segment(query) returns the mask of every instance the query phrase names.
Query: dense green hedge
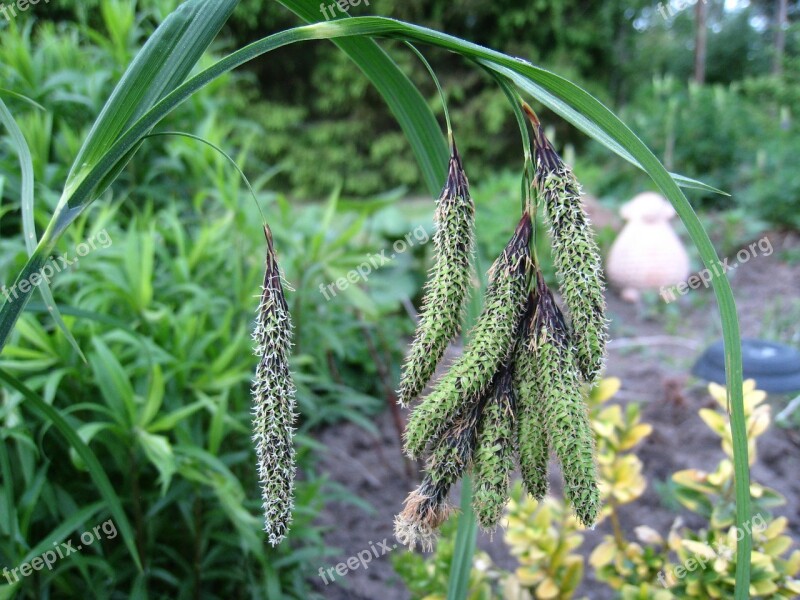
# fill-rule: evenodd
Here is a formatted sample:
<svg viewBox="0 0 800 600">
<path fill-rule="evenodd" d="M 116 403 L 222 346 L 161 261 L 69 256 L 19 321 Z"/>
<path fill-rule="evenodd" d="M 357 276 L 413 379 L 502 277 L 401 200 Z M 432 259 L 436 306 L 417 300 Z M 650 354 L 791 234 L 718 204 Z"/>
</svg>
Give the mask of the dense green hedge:
<svg viewBox="0 0 800 600">
<path fill-rule="evenodd" d="M 571 0 L 520 2 L 512 0 L 371 0 L 349 10 L 352 16 L 374 14 L 419 22 L 526 58 L 578 81 L 607 103 L 619 108 L 631 102 L 645 140 L 663 155 L 667 99 L 650 85 L 654 75 L 668 75 L 681 83 L 692 77 L 693 10 L 685 9 L 667 23 L 650 0 L 613 0 L 596 4 Z M 255 149 L 264 161 L 282 167 L 274 184 L 299 196 L 322 197 L 339 184 L 347 195 L 369 195 L 399 186 L 422 191 L 419 172 L 398 126 L 380 98 L 357 69 L 328 42 L 283 49 L 277 61 L 271 55 L 249 66 L 250 84 L 241 86 L 237 100 L 266 130 Z M 519 144 L 516 126 L 499 91 L 488 79 L 455 56 L 426 49 L 449 94 L 456 132 L 473 179 L 484 178 L 499 168 L 519 169 Z M 690 133 L 710 130 L 705 118 L 716 125 L 714 91 L 691 94 L 691 107 L 683 103 L 676 109 L 685 127 L 675 129 L 682 148 L 674 154 L 676 169 L 725 187 L 751 184 L 740 177 L 750 157 L 736 157 L 732 145 L 745 134 L 733 134 L 734 122 L 726 122 L 710 137 Z M 771 31 L 754 28 L 750 22 L 758 14 L 769 18 L 769 10 L 759 3 L 731 16 L 722 11 L 720 0 L 709 0 L 711 14 L 707 71 L 709 82 L 724 85 L 758 78 L 770 68 Z M 239 44 L 300 21 L 278 2 L 242 0 L 227 31 Z M 96 24 L 102 21 L 100 0 L 64 0 L 36 13 L 38 18 L 75 19 Z M 435 111 L 441 114 L 438 95 L 424 68 L 407 49 L 388 43 L 394 58 L 424 91 Z M 139 0 L 138 8 L 145 23 L 166 13 L 178 0 Z M 584 149 L 584 138 L 552 118 L 557 141 Z M 752 93 L 742 100 L 747 115 L 764 110 L 765 93 Z M 784 105 L 800 87 L 790 80 L 797 67 L 787 69 L 788 97 L 774 99 Z M 600 181 L 595 195 L 615 193 L 617 188 Z M 625 169 L 620 174 L 631 188 L 640 181 Z M 798 44 L 790 34 L 788 54 L 796 56 Z M 776 84 L 768 83 L 767 95 L 771 96 Z"/>
<path fill-rule="evenodd" d="M 365 0 L 348 12 L 354 16 L 375 14 L 411 20 L 524 57 L 576 80 L 631 119 L 644 139 L 674 169 L 735 193 L 734 201 L 773 222 L 796 226 L 797 186 L 789 172 L 798 128 L 790 109 L 800 103 L 800 31 L 796 25 L 788 31 L 785 74 L 781 80 L 768 76 L 772 54 L 771 3 L 756 2 L 738 13 L 724 13 L 721 0 L 710 0 L 707 82 L 715 87 L 687 88 L 693 67 L 693 10 L 685 9 L 666 21 L 649 0 L 588 3 L 571 0 L 519 2 L 508 0 Z M 234 115 L 245 111 L 262 128 L 252 149 L 261 162 L 279 167 L 273 186 L 301 197 L 322 198 L 339 186 L 346 195 L 367 196 L 403 185 L 413 193 L 423 192 L 419 172 L 409 147 L 384 102 L 347 58 L 327 42 L 281 49 L 277 61 L 271 55 L 248 66 L 247 75 L 236 77 L 236 93 L 229 99 Z M 449 96 L 455 129 L 473 181 L 483 180 L 499 169 L 519 169 L 519 139 L 514 121 L 499 91 L 487 78 L 455 56 L 423 48 L 439 73 Z M 586 143 L 581 135 L 546 113 L 558 145 L 572 144 L 589 172 L 590 193 L 622 199 L 646 183 L 636 172 Z M 238 45 L 300 21 L 277 1 L 242 0 L 226 32 Z M 63 0 L 31 11 L 37 20 L 77 21 L 102 31 L 109 11 L 121 2 Z M 434 110 L 441 115 L 440 101 L 425 69 L 405 47 L 387 42 L 393 57 L 427 95 Z M 180 0 L 139 0 L 135 8 L 139 31 L 146 31 L 178 4 Z M 792 1 L 790 19 L 800 13 Z M 703 199 L 712 205 L 718 200 L 710 196 Z"/>
</svg>

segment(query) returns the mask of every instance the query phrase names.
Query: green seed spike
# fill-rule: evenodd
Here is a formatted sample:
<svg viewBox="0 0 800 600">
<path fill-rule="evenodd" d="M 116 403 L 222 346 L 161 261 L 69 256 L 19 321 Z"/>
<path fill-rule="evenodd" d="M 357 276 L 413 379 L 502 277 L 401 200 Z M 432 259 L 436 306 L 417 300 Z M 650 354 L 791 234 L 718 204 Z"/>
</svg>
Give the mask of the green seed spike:
<svg viewBox="0 0 800 600">
<path fill-rule="evenodd" d="M 292 325 L 281 281 L 281 275 L 275 256 L 270 228 L 265 225 L 267 243 L 266 270 L 254 336 L 255 354 L 260 357 L 252 388 L 254 441 L 265 516 L 265 529 L 270 544 L 276 546 L 285 538 L 292 516 L 295 467 L 295 453 L 293 443 L 293 426 L 295 419 L 295 388 L 289 368 L 292 343 Z"/>
<path fill-rule="evenodd" d="M 520 329 L 520 339 L 515 350 L 514 363 L 514 390 L 517 403 L 516 436 L 519 453 L 519 461 L 522 479 L 528 493 L 536 499 L 541 501 L 547 493 L 549 485 L 548 476 L 549 449 L 544 422 L 544 413 L 542 403 L 544 396 L 538 384 L 535 351 L 532 345 L 532 335 L 534 328 L 534 318 L 538 298 L 533 291 L 529 296 L 527 305 Z"/>
<path fill-rule="evenodd" d="M 525 109 L 533 124 L 536 161 L 536 175 L 534 184 L 543 198 L 546 217 L 549 225 L 553 248 L 553 259 L 558 276 L 562 295 L 570 314 L 578 366 L 583 377 L 589 383 L 595 382 L 603 367 L 608 337 L 601 258 L 588 218 L 581 204 L 581 187 L 570 168 L 563 162 L 545 135 L 543 127 L 531 110 L 526 104 Z"/>
<path fill-rule="evenodd" d="M 423 390 L 433 375 L 450 341 L 458 334 L 468 294 L 472 270 L 471 264 L 474 246 L 474 205 L 469 193 L 468 183 L 457 148 L 453 142 L 447 180 L 437 204 L 435 218 L 437 229 L 433 240 L 436 253 L 436 261 L 425 287 L 426 291 L 415 338 L 405 364 L 398 393 L 398 402 L 403 406 L 410 404 Z"/>
<path fill-rule="evenodd" d="M 396 537 L 402 543 L 413 549 L 418 542 L 426 552 L 431 549 L 436 538 L 438 528 L 452 511 L 446 503 L 446 497 L 451 487 L 460 479 L 471 463 L 477 437 L 478 424 L 483 406 L 483 402 L 479 402 L 469 413 L 458 419 L 435 444 L 426 464 L 426 475 L 421 486 L 407 497 L 404 511 L 395 520 Z"/>
<path fill-rule="evenodd" d="M 475 404 L 484 396 L 500 366 L 506 362 L 512 350 L 515 337 L 524 306 L 529 276 L 531 225 L 530 216 L 525 212 L 512 238 L 489 272 L 490 283 L 487 291 L 483 309 L 471 334 L 471 340 L 461 356 L 438 382 L 435 389 L 415 408 L 408 422 L 405 434 L 405 452 L 413 458 L 421 455 L 430 441 L 439 438 L 442 433 L 462 412 Z"/>
<path fill-rule="evenodd" d="M 474 406 L 465 414 L 456 419 L 439 440 L 435 443 L 427 460 L 425 470 L 434 483 L 444 482 L 451 486 L 461 477 L 471 464 L 478 433 L 478 426 L 485 403 L 485 398 Z"/>
<path fill-rule="evenodd" d="M 478 521 L 485 530 L 495 530 L 509 497 L 510 475 L 514 467 L 515 401 L 512 386 L 513 377 L 511 367 L 507 366 L 497 375 L 490 397 L 483 411 L 479 427 L 477 443 L 473 460 L 474 488 L 473 505 Z"/>
<path fill-rule="evenodd" d="M 597 482 L 597 470 L 594 457 L 594 442 L 586 405 L 583 396 L 583 389 L 570 344 L 569 335 L 563 317 L 541 275 L 537 274 L 538 301 L 534 318 L 535 328 L 532 342 L 535 356 L 537 386 L 542 394 L 539 399 L 543 412 L 543 421 L 548 434 L 549 444 L 560 461 L 565 483 L 565 495 L 572 505 L 578 518 L 588 528 L 595 523 L 599 507 L 599 494 Z"/>
<path fill-rule="evenodd" d="M 395 518 L 395 537 L 402 544 L 413 550 L 419 543 L 423 551 L 431 551 L 438 534 L 438 529 L 451 514 L 452 508 L 445 502 L 451 484 L 441 481 L 436 484 L 429 474 L 415 491 L 410 493 L 405 502 L 405 509 Z"/>
<path fill-rule="evenodd" d="M 472 463 L 472 459 L 477 439 L 478 425 L 485 402 L 484 398 L 452 424 L 434 445 L 425 467 L 426 475 L 421 486 L 407 497 L 405 510 L 395 519 L 397 539 L 413 549 L 417 542 L 421 544 L 424 550 L 431 550 L 437 535 L 437 529 L 450 513 L 450 509 L 445 503 L 446 497 L 450 489 L 462 476 Z"/>
</svg>

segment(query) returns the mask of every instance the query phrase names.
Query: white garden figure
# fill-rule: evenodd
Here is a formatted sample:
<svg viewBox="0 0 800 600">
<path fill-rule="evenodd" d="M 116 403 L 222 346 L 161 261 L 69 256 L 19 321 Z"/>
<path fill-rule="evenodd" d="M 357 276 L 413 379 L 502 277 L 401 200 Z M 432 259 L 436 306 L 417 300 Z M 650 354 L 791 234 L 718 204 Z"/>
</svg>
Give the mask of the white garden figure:
<svg viewBox="0 0 800 600">
<path fill-rule="evenodd" d="M 607 262 L 607 273 L 611 284 L 620 289 L 622 298 L 630 302 L 638 302 L 641 291 L 676 285 L 688 278 L 690 270 L 689 258 L 684 246 L 669 222 L 676 214 L 669 202 L 658 193 L 646 192 L 638 195 L 622 207 L 620 213 L 627 223 L 611 247 Z"/>
</svg>

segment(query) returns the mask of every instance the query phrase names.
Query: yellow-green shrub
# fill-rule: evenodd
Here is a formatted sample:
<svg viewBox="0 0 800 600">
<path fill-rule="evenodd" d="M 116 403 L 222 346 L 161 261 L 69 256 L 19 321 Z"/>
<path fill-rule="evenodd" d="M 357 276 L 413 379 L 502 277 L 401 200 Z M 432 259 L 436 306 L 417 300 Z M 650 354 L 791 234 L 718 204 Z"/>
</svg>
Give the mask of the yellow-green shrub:
<svg viewBox="0 0 800 600">
<path fill-rule="evenodd" d="M 639 404 L 620 405 L 608 403 L 621 386 L 618 379 L 606 379 L 596 386 L 589 399 L 591 421 L 596 441 L 603 508 L 598 519 L 610 521 L 612 533 L 592 550 L 588 563 L 595 569 L 595 578 L 617 591 L 621 600 L 649 600 L 733 598 L 736 562 L 735 497 L 733 483 L 732 451 L 724 388 L 713 384 L 708 389 L 719 405 L 719 410 L 701 409 L 698 414 L 720 438 L 725 456 L 712 474 L 696 469 L 682 470 L 672 475 L 677 500 L 687 509 L 707 519 L 708 526 L 696 531 L 685 527 L 679 516 L 666 536 L 645 524 L 635 528 L 633 540 L 621 528 L 618 516 L 625 506 L 639 499 L 647 487 L 640 460 L 632 450 L 652 431 L 652 426 L 641 422 Z M 483 552 L 474 561 L 472 593 L 485 595 L 492 588 L 495 597 L 507 600 L 567 600 L 573 597 L 584 576 L 585 560 L 578 551 L 584 541 L 583 528 L 561 501 L 550 496 L 539 503 L 525 493 L 519 483 L 515 485 L 506 511 L 504 541 L 520 565 L 512 572 L 498 571 Z M 783 517 L 770 520 L 769 509 L 785 502 L 779 493 L 755 482 L 750 483 L 754 509 L 750 527 L 753 537 L 751 598 L 790 599 L 800 595 L 800 549 L 787 555 L 793 540 L 785 533 L 789 522 Z M 747 381 L 743 387 L 751 464 L 756 460 L 756 439 L 768 429 L 771 419 L 765 393 L 755 389 L 753 381 Z M 426 572 L 446 574 L 449 563 L 431 559 Z M 443 543 L 452 544 L 446 535 Z"/>
<path fill-rule="evenodd" d="M 708 390 L 720 406 L 720 410 L 700 409 L 700 417 L 722 440 L 722 448 L 726 455 L 712 474 L 692 468 L 673 474 L 676 497 L 683 506 L 708 520 L 708 527 L 697 531 L 681 526 L 681 520 L 677 519 L 666 539 L 650 527 L 638 527 L 635 533 L 643 545 L 626 540 L 615 527 L 615 537 L 608 536 L 592 553 L 590 561 L 595 568 L 597 577 L 619 591 L 622 598 L 651 598 L 657 600 L 669 598 L 733 598 L 735 578 L 737 535 L 753 535 L 752 570 L 750 594 L 753 598 L 791 598 L 800 593 L 800 581 L 794 578 L 800 569 L 800 550 L 784 557 L 793 542 L 784 533 L 788 520 L 780 518 L 770 522 L 768 509 L 784 502 L 780 494 L 755 482 L 751 483 L 754 512 L 745 532 L 735 528 L 735 496 L 733 484 L 732 445 L 728 419 L 725 388 L 712 383 Z M 770 407 L 764 403 L 766 393 L 756 390 L 753 380 L 744 384 L 744 402 L 751 466 L 756 459 L 756 439 L 770 427 Z"/>
</svg>

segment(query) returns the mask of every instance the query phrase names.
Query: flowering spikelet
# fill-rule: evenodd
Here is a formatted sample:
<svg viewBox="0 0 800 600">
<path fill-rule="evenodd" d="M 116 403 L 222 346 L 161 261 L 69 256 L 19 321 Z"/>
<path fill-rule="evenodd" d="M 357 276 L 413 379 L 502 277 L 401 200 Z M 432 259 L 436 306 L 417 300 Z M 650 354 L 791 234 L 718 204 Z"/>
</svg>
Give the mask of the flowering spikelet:
<svg viewBox="0 0 800 600">
<path fill-rule="evenodd" d="M 496 528 L 509 496 L 510 475 L 514 467 L 514 420 L 515 402 L 512 386 L 512 369 L 506 366 L 496 377 L 489 399 L 484 408 L 479 427 L 478 436 L 473 462 L 474 488 L 473 505 L 478 521 L 484 529 L 491 530 Z"/>
<path fill-rule="evenodd" d="M 605 314 L 604 284 L 600 256 L 587 216 L 581 204 L 581 188 L 570 168 L 564 164 L 545 135 L 543 128 L 531 111 L 528 115 L 533 122 L 536 163 L 535 184 L 544 200 L 545 214 L 549 225 L 553 248 L 553 260 L 559 279 L 561 292 L 571 318 L 578 366 L 585 381 L 593 383 L 601 371 L 604 362 L 608 335 Z"/>
<path fill-rule="evenodd" d="M 430 455 L 426 462 L 426 475 L 421 486 L 407 497 L 405 510 L 394 520 L 397 540 L 413 549 L 418 542 L 422 545 L 423 550 L 430 550 L 437 536 L 437 529 L 450 513 L 450 509 L 444 502 L 451 487 L 460 479 L 471 463 L 476 442 L 478 425 L 485 401 L 481 401 L 454 422 L 434 445 Z"/>
<path fill-rule="evenodd" d="M 463 308 L 468 295 L 474 240 L 474 206 L 469 193 L 468 182 L 457 149 L 453 144 L 447 180 L 437 204 L 435 218 L 437 229 L 433 240 L 436 253 L 436 263 L 425 286 L 426 290 L 416 334 L 404 367 L 397 401 L 403 406 L 408 405 L 420 394 L 430 380 L 450 341 L 459 332 Z"/>
<path fill-rule="evenodd" d="M 460 415 L 446 431 L 439 440 L 435 442 L 426 462 L 426 471 L 434 483 L 444 482 L 451 485 L 459 479 L 471 464 L 478 433 L 478 426 L 485 402 L 485 398 L 472 407 L 464 415 Z"/>
<path fill-rule="evenodd" d="M 590 528 L 596 520 L 599 504 L 599 493 L 597 485 L 597 470 L 594 458 L 594 442 L 586 405 L 584 401 L 581 382 L 570 345 L 569 335 L 563 317 L 542 277 L 537 274 L 538 301 L 534 318 L 533 346 L 535 357 L 537 388 L 542 394 L 538 399 L 542 407 L 543 419 L 550 445 L 560 461 L 565 482 L 565 495 L 572 505 L 580 521 Z"/>
<path fill-rule="evenodd" d="M 450 484 L 443 481 L 435 483 L 429 474 L 415 491 L 410 493 L 405 502 L 405 509 L 395 518 L 395 536 L 399 542 L 413 550 L 419 542 L 423 551 L 431 551 L 437 536 L 437 530 L 453 511 L 446 501 L 446 497 L 449 491 Z"/>
<path fill-rule="evenodd" d="M 525 313 L 520 329 L 520 337 L 515 351 L 514 362 L 514 391 L 517 404 L 516 419 L 516 436 L 519 453 L 519 461 L 522 479 L 528 493 L 536 499 L 541 500 L 546 495 L 549 486 L 547 474 L 548 468 L 549 450 L 543 415 L 542 401 L 544 396 L 538 384 L 536 358 L 531 342 L 538 297 L 532 292 L 529 297 Z"/>
<path fill-rule="evenodd" d="M 276 547 L 285 537 L 290 523 L 293 504 L 293 486 L 295 471 L 295 456 L 293 441 L 294 405 L 295 388 L 289 369 L 292 327 L 287 304 L 284 295 L 279 268 L 276 261 L 270 229 L 265 226 L 267 242 L 266 270 L 254 337 L 256 345 L 255 352 L 260 358 L 252 388 L 254 404 L 253 413 L 254 440 L 265 516 L 265 529 L 270 544 Z"/>
<path fill-rule="evenodd" d="M 429 441 L 437 439 L 450 423 L 476 403 L 484 396 L 500 366 L 506 362 L 513 348 L 514 340 L 524 306 L 526 290 L 529 279 L 529 245 L 531 234 L 531 220 L 526 212 L 520 221 L 512 238 L 490 270 L 490 280 L 483 309 L 471 334 L 471 340 L 461 356 L 438 382 L 435 389 L 415 408 L 408 422 L 405 434 L 405 451 L 412 458 L 419 456 L 425 449 Z"/>
</svg>

